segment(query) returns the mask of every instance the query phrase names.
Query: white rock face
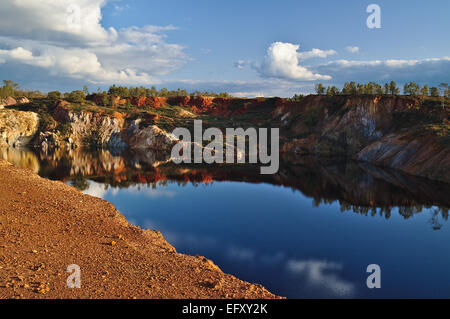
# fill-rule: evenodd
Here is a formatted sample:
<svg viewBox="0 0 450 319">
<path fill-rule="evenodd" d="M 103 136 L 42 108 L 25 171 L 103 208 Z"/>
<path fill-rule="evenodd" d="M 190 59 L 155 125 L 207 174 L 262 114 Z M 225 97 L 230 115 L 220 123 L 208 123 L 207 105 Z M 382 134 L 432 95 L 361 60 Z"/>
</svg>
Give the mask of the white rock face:
<svg viewBox="0 0 450 319">
<path fill-rule="evenodd" d="M 154 125 L 150 126 L 140 129 L 135 125 L 129 132 L 130 135 L 128 143 L 131 149 L 141 149 L 156 150 L 170 153 L 174 145 L 180 141 L 173 136 L 173 135 L 165 131 Z"/>
<path fill-rule="evenodd" d="M 68 113 L 69 120 L 72 130 L 71 138 L 74 144 L 81 145 L 84 143 L 84 139 L 92 134 L 92 132 L 97 133 L 100 145 L 114 147 L 123 146 L 120 140 L 120 133 L 123 127 L 123 120 L 106 116 L 96 116 L 91 113 L 85 112 L 78 113 Z"/>
<path fill-rule="evenodd" d="M 18 105 L 19 104 L 25 104 L 30 103 L 30 100 L 28 98 L 24 97 L 23 97 L 17 100 Z"/>
<path fill-rule="evenodd" d="M 49 149 L 59 148 L 60 142 L 58 135 L 52 132 L 40 132 L 38 137 L 37 144 L 40 145 L 41 150 L 45 153 L 47 153 Z"/>
<path fill-rule="evenodd" d="M 0 111 L 0 148 L 4 147 L 25 145 L 29 142 L 36 132 L 38 128 L 39 123 L 39 119 L 37 114 L 32 112 L 25 112 L 5 109 Z"/>
</svg>

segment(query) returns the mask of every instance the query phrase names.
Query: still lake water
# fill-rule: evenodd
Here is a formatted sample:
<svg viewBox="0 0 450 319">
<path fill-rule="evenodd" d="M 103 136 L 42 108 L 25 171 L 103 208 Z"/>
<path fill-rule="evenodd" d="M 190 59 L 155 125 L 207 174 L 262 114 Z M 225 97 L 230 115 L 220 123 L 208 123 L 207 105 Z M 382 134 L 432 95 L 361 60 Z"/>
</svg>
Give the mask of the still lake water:
<svg viewBox="0 0 450 319">
<path fill-rule="evenodd" d="M 166 239 L 181 253 L 201 255 L 213 260 L 223 271 L 244 280 L 262 284 L 272 293 L 293 298 L 329 298 L 450 297 L 450 226 L 447 220 L 450 203 L 450 185 L 404 175 L 398 172 L 353 162 L 323 163 L 310 158 L 296 164 L 282 163 L 279 173 L 273 176 L 260 176 L 258 166 L 183 167 L 158 161 L 147 154 L 112 154 L 104 150 L 95 154 L 80 152 L 47 155 L 27 150 L 10 149 L 0 153 L 0 157 L 21 166 L 31 168 L 42 176 L 65 181 L 86 193 L 110 201 L 132 223 L 141 227 L 160 230 Z M 367 289 L 368 264 L 378 264 L 381 268 L 381 289 Z"/>
</svg>

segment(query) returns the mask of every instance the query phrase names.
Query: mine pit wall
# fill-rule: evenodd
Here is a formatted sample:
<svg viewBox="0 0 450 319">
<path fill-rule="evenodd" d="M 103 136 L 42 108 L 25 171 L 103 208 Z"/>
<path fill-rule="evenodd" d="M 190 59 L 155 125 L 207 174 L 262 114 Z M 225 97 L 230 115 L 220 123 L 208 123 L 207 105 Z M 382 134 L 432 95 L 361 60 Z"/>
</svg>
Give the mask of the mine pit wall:
<svg viewBox="0 0 450 319">
<path fill-rule="evenodd" d="M 0 112 L 0 148 L 15 147 L 23 146 L 28 144 L 36 133 L 39 126 L 39 118 L 37 114 L 32 112 L 25 112 L 6 109 L 2 109 Z"/>
<path fill-rule="evenodd" d="M 137 107 L 158 107 L 182 106 L 191 108 L 192 113 L 200 113 L 215 116 L 231 117 L 261 110 L 267 118 L 280 127 L 282 156 L 287 158 L 300 157 L 308 154 L 323 157 L 341 157 L 350 158 L 400 170 L 406 173 L 450 183 L 449 110 L 427 105 L 419 98 L 399 96 L 326 96 L 310 95 L 298 101 L 278 98 L 221 98 L 194 96 L 164 98 L 160 97 L 142 97 L 127 99 L 115 98 L 120 103 L 131 103 Z M 96 139 L 98 146 L 104 148 L 131 149 L 167 150 L 173 143 L 169 133 L 158 128 L 157 115 L 152 124 L 142 127 L 138 122 L 125 124 L 124 114 L 118 111 L 113 114 L 100 114 L 84 111 L 72 111 L 67 102 L 61 100 L 54 109 L 52 116 L 60 123 L 68 123 L 71 128 L 70 136 L 61 137 L 53 131 L 39 132 L 39 119 L 37 113 L 16 111 L 8 109 L 0 110 L 0 147 L 21 146 L 32 140 L 35 146 L 49 150 L 63 144 L 71 148 L 83 145 L 90 139 Z M 101 95 L 96 94 L 88 97 L 93 101 L 100 100 Z M 412 117 L 413 121 L 407 120 Z"/>
<path fill-rule="evenodd" d="M 450 126 L 449 121 L 449 111 L 436 106 L 425 106 L 419 98 L 394 96 L 339 96 L 335 97 L 319 96 L 308 96 L 297 104 L 285 103 L 278 106 L 273 114 L 280 119 L 282 132 L 289 137 L 287 142 L 282 147 L 282 153 L 299 156 L 307 154 L 312 154 L 328 157 L 339 156 L 372 163 L 376 165 L 398 169 L 409 174 L 426 177 L 432 179 L 450 182 L 450 144 L 448 140 Z"/>
</svg>

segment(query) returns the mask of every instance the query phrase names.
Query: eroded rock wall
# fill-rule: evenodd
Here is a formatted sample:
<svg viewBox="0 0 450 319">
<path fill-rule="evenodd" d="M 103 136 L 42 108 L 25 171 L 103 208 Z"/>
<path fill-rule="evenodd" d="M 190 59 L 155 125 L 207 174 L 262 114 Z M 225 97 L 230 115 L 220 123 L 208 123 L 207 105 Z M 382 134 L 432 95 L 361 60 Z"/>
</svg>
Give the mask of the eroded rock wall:
<svg viewBox="0 0 450 319">
<path fill-rule="evenodd" d="M 32 112 L 28 112 L 6 109 L 2 109 L 0 112 L 0 148 L 26 145 L 34 136 L 38 129 L 39 123 L 39 119 L 37 114 Z"/>
<path fill-rule="evenodd" d="M 307 154 L 313 154 L 330 157 L 340 156 L 369 162 L 382 166 L 395 168 L 410 174 L 450 182 L 450 147 L 448 142 L 449 130 L 448 120 L 449 114 L 448 110 L 423 105 L 419 98 L 391 96 L 386 97 L 372 96 L 339 96 L 335 97 L 317 96 L 309 96 L 300 102 L 293 105 L 280 104 L 275 110 L 273 114 L 275 118 L 279 118 L 283 129 L 288 140 L 282 147 L 282 153 L 300 156 Z"/>
</svg>

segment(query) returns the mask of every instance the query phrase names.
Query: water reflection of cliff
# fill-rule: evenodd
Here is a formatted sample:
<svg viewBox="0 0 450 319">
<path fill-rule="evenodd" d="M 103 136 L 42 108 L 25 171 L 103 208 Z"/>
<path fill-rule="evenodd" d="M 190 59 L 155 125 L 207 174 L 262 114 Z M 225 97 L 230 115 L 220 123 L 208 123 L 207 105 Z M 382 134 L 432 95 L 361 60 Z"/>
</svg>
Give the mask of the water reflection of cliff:
<svg viewBox="0 0 450 319">
<path fill-rule="evenodd" d="M 83 151 L 79 149 L 67 151 L 59 150 L 51 154 L 40 153 L 29 150 L 6 149 L 0 152 L 1 157 L 19 166 L 30 168 L 42 176 L 67 182 L 71 181 L 73 185 L 83 190 L 88 187 L 87 179 L 115 187 L 125 188 L 132 185 L 145 184 L 159 185 L 170 182 L 175 182 L 181 185 L 191 183 L 195 185 L 217 181 L 239 181 L 251 183 L 266 183 L 288 187 L 300 191 L 305 195 L 312 198 L 315 205 L 339 202 L 341 210 L 348 210 L 367 215 L 379 214 L 389 218 L 393 207 L 398 207 L 401 215 L 407 218 L 427 207 L 437 206 L 435 215 L 442 215 L 443 219 L 448 219 L 450 185 L 421 178 L 405 175 L 397 171 L 384 169 L 367 164 L 350 161 L 334 162 L 325 162 L 312 158 L 305 158 L 295 163 L 281 163 L 279 172 L 274 175 L 260 175 L 259 166 L 243 165 L 175 165 L 166 158 L 159 158 L 157 154 L 147 152 L 115 154 L 104 149 L 94 152 Z"/>
<path fill-rule="evenodd" d="M 33 152 L 27 151 L 22 150 L 14 148 L 0 148 L 0 159 L 4 159 L 20 167 L 29 169 L 36 173 L 39 173 L 40 167 L 39 161 L 37 157 Z"/>
</svg>

